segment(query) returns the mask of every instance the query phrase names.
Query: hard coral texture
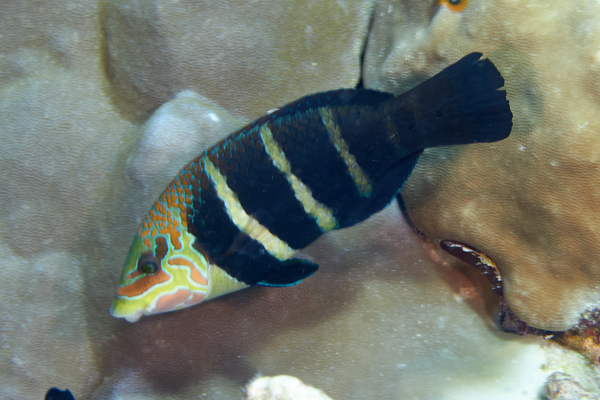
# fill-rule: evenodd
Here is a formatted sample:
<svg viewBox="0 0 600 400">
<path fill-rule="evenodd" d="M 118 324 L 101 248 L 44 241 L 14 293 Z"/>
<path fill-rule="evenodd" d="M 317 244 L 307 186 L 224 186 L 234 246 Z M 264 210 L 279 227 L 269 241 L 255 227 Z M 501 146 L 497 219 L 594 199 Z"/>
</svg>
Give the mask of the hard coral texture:
<svg viewBox="0 0 600 400">
<path fill-rule="evenodd" d="M 220 2 L 183 0 L 179 2 L 124 0 L 109 2 L 105 13 L 108 70 L 115 99 L 121 109 L 133 115 L 146 115 L 182 90 L 192 90 L 214 100 L 233 114 L 244 118 L 261 116 L 267 110 L 293 100 L 303 94 L 356 85 L 360 72 L 360 54 L 365 40 L 371 1 L 346 1 L 332 2 L 287 0 L 263 2 L 228 1 Z"/>
<path fill-rule="evenodd" d="M 552 3 L 532 0 L 506 2 L 472 1 L 461 14 L 430 5 L 381 1 L 374 12 L 378 17 L 370 36 L 365 55 L 364 83 L 367 87 L 399 93 L 470 51 L 481 51 L 497 65 L 503 76 L 514 116 L 514 127 L 510 138 L 499 143 L 427 150 L 402 192 L 408 214 L 415 225 L 430 239 L 464 242 L 488 255 L 497 265 L 503 278 L 503 288 L 508 304 L 522 320 L 535 327 L 548 330 L 565 330 L 578 323 L 583 311 L 600 307 L 600 184 L 600 117 L 597 111 L 600 103 L 599 79 L 600 11 L 598 3 L 585 1 Z"/>
<path fill-rule="evenodd" d="M 14 399 L 41 398 L 51 385 L 69 386 L 78 397 L 93 390 L 100 376 L 96 367 L 96 357 L 87 322 L 96 312 L 97 304 L 89 304 L 89 288 L 95 284 L 88 280 L 86 272 L 90 267 L 103 268 L 93 262 L 93 253 L 81 248 L 99 222 L 94 216 L 98 208 L 106 208 L 106 192 L 120 141 L 127 135 L 129 124 L 121 119 L 102 90 L 104 77 L 96 50 L 101 37 L 96 17 L 98 11 L 95 2 L 65 4 L 61 2 L 28 3 L 3 2 L 0 6 L 0 176 L 0 228 L 1 268 L 5 277 L 0 289 L 0 314 L 1 372 L 0 397 Z"/>
<path fill-rule="evenodd" d="M 311 92 L 355 85 L 359 81 L 361 53 L 371 24 L 364 76 L 364 85 L 398 91 L 413 85 L 473 49 L 489 53 L 506 76 L 516 121 L 515 138 L 476 157 L 463 157 L 467 150 L 426 154 L 415 181 L 425 197 L 416 197 L 415 182 L 405 192 L 416 222 L 419 214 L 412 197 L 426 205 L 448 184 L 431 169 L 434 154 L 451 182 L 463 173 L 477 174 L 490 162 L 520 176 L 515 196 L 524 203 L 553 193 L 534 188 L 552 183 L 557 190 L 572 190 L 572 196 L 557 197 L 553 206 L 562 213 L 570 202 L 586 215 L 570 181 L 540 181 L 548 153 L 566 157 L 557 166 L 577 176 L 582 171 L 572 152 L 593 152 L 594 146 L 573 147 L 571 136 L 561 134 L 571 116 L 590 111 L 560 83 L 570 79 L 574 91 L 585 73 L 595 77 L 593 58 L 584 59 L 587 44 L 537 43 L 553 37 L 543 18 L 573 27 L 572 33 L 593 41 L 596 4 L 584 3 L 586 13 L 554 15 L 543 3 L 471 1 L 463 13 L 453 13 L 433 1 L 379 2 L 372 15 L 371 1 L 279 1 L 275 2 L 213 1 L 56 1 L 0 3 L 0 223 L 1 266 L 6 280 L 0 287 L 1 315 L 0 397 L 18 399 L 41 398 L 50 386 L 68 387 L 77 398 L 241 398 L 244 385 L 258 373 L 295 375 L 337 398 L 495 398 L 532 399 L 549 374 L 539 369 L 545 359 L 538 343 L 494 331 L 490 317 L 498 303 L 484 276 L 416 237 L 393 206 L 359 227 L 329 234 L 304 252 L 322 267 L 315 277 L 296 287 L 276 289 L 257 288 L 174 313 L 143 319 L 134 325 L 109 317 L 108 310 L 127 249 L 143 215 L 177 170 L 204 147 L 270 109 Z M 510 257 L 520 257 L 525 242 L 501 231 L 508 225 L 495 226 L 486 234 L 478 218 L 460 224 L 461 233 L 480 232 L 485 243 L 462 241 L 488 253 L 511 280 L 504 289 L 514 292 L 519 275 L 511 271 Z M 489 177 L 506 180 L 507 172 L 488 173 L 488 180 L 466 182 L 471 194 L 464 205 L 483 197 L 489 222 L 500 223 L 488 214 L 502 213 L 512 194 L 505 187 L 490 199 Z M 512 302 L 524 317 L 546 319 L 579 313 L 580 301 L 567 314 L 564 301 L 530 317 L 513 293 Z M 556 53 L 568 73 L 550 74 L 545 54 L 569 47 L 572 58 Z M 449 214 L 432 212 L 432 221 L 422 220 L 418 226 L 435 238 L 428 224 L 449 219 Z M 552 277 L 532 281 L 524 295 L 532 298 Z M 534 228 L 506 219 L 517 234 Z M 594 121 L 591 114 L 578 135 L 591 134 Z M 563 94 L 563 107 L 546 96 L 553 91 Z M 556 243 L 540 241 L 533 258 Z M 580 283 L 577 270 L 562 281 Z M 465 201 L 447 196 L 449 209 Z M 586 277 L 595 282 L 591 264 L 572 264 L 587 266 Z M 503 246 L 485 244 L 495 238 L 504 238 Z M 582 296 L 589 294 L 589 284 L 580 284 Z M 558 151 L 557 143 L 572 147 L 568 152 Z M 591 239 L 571 240 L 574 247 Z M 503 146 L 516 147 L 507 157 Z M 576 15 L 590 17 L 588 26 Z M 393 61 L 405 49 L 407 57 Z M 595 99 L 590 88 L 585 99 Z"/>
<path fill-rule="evenodd" d="M 584 388 L 568 374 L 556 372 L 549 377 L 545 390 L 545 394 L 548 400 L 597 400 L 600 398 Z"/>
</svg>

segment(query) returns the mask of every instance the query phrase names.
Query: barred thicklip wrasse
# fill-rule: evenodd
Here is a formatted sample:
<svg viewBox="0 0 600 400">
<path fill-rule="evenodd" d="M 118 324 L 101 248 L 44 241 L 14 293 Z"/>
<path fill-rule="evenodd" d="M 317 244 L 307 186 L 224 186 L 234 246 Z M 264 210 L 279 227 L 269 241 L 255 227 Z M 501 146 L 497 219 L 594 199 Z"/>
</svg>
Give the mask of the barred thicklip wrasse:
<svg viewBox="0 0 600 400">
<path fill-rule="evenodd" d="M 366 89 L 345 89 L 309 95 L 255 121 L 208 149 L 184 167 L 154 204 L 134 239 L 123 268 L 111 314 L 134 322 L 142 316 L 180 309 L 253 285 L 288 286 L 296 284 L 315 273 L 318 266 L 310 261 L 294 258 L 294 254 L 328 231 L 355 225 L 388 205 L 407 179 L 423 150 L 427 147 L 497 141 L 508 137 L 512 127 L 512 116 L 500 74 L 489 59 L 480 59 L 482 53 L 472 53 L 414 88 L 398 96 Z"/>
</svg>

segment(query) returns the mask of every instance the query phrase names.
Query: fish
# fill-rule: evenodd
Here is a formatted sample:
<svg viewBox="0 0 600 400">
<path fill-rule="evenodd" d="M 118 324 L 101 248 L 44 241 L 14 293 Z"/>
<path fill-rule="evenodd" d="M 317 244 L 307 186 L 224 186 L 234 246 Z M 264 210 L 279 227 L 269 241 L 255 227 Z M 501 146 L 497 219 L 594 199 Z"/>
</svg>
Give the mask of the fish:
<svg viewBox="0 0 600 400">
<path fill-rule="evenodd" d="M 512 127 L 512 115 L 501 75 L 492 62 L 480 53 L 471 53 L 412 89 L 398 96 L 365 88 L 343 89 L 309 95 L 288 104 L 256 120 L 207 149 L 183 168 L 152 206 L 134 238 L 124 264 L 110 312 L 112 316 L 134 322 L 142 316 L 178 310 L 252 286 L 286 287 L 297 284 L 315 273 L 319 266 L 306 258 L 295 257 L 296 253 L 327 232 L 356 225 L 386 207 L 399 192 L 425 148 L 498 141 L 509 137 Z"/>
</svg>

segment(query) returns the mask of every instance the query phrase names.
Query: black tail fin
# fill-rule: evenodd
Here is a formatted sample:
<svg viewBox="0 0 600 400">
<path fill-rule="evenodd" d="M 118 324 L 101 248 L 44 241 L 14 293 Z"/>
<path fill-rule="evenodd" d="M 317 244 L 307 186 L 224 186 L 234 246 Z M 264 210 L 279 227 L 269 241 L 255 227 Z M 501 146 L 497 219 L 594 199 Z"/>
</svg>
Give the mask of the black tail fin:
<svg viewBox="0 0 600 400">
<path fill-rule="evenodd" d="M 388 103 L 386 111 L 393 115 L 400 131 L 407 129 L 416 131 L 425 147 L 497 141 L 508 137 L 512 128 L 512 114 L 503 88 L 504 80 L 497 69 L 489 59 L 480 59 L 482 53 L 471 53 L 455 63 L 449 66 L 436 75 L 392 100 Z"/>
</svg>

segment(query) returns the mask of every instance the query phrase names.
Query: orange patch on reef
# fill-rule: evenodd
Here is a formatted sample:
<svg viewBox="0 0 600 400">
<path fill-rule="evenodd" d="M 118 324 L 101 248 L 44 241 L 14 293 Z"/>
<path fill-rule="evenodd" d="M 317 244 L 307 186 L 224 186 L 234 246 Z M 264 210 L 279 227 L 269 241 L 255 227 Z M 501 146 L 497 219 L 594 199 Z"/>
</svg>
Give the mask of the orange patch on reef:
<svg viewBox="0 0 600 400">
<path fill-rule="evenodd" d="M 461 12 L 467 7 L 468 1 L 469 0 L 458 0 L 454 1 L 450 0 L 439 0 L 439 4 L 441 5 L 445 5 L 446 7 L 452 11 L 457 12 Z"/>
<path fill-rule="evenodd" d="M 171 265 L 181 265 L 190 268 L 191 272 L 190 276 L 193 281 L 198 284 L 203 285 L 207 285 L 207 281 L 205 277 L 201 274 L 195 264 L 189 260 L 182 257 L 174 257 L 176 258 L 169 259 L 168 262 Z"/>
<path fill-rule="evenodd" d="M 562 345 L 572 349 L 587 357 L 595 366 L 600 366 L 600 309 L 591 313 L 587 313 L 587 319 L 584 318 L 577 327 L 567 331 L 558 333 L 553 336 L 552 340 Z"/>
</svg>

